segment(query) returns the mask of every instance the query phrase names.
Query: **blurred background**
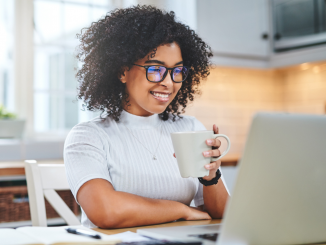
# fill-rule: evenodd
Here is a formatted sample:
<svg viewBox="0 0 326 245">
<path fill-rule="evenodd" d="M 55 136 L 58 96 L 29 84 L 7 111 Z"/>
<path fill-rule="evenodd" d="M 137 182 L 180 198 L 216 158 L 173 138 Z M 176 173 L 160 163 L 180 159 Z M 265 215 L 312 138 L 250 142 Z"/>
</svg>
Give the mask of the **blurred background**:
<svg viewBox="0 0 326 245">
<path fill-rule="evenodd" d="M 74 57 L 77 44 L 76 34 L 93 22 L 98 20 L 111 10 L 139 4 L 149 4 L 168 10 L 174 11 L 178 20 L 190 26 L 211 46 L 213 53 L 211 73 L 207 80 L 202 82 L 202 92 L 189 107 L 186 114 L 195 116 L 210 130 L 215 122 L 222 133 L 230 137 L 232 144 L 230 152 L 223 160 L 223 170 L 228 186 L 232 189 L 237 164 L 241 156 L 252 118 L 258 112 L 270 112 L 326 114 L 326 0 L 320 0 L 75 0 L 0 0 L 0 201 L 0 227 L 16 227 L 28 223 L 28 194 L 24 191 L 25 179 L 23 164 L 24 159 L 34 159 L 45 162 L 62 162 L 62 154 L 65 137 L 71 128 L 78 123 L 96 117 L 100 112 L 83 111 L 82 102 L 77 100 L 75 68 L 82 66 Z M 62 222 L 54 216 L 51 225 Z"/>
</svg>

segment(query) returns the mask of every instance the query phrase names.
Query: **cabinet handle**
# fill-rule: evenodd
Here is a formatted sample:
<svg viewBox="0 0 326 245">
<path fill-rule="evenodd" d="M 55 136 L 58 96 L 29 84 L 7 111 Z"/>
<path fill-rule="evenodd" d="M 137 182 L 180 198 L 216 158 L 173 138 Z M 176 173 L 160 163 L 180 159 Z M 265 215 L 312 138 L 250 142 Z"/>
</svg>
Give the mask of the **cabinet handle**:
<svg viewBox="0 0 326 245">
<path fill-rule="evenodd" d="M 267 40 L 269 37 L 268 33 L 263 33 L 262 35 L 262 39 Z"/>
<path fill-rule="evenodd" d="M 277 40 L 281 39 L 282 36 L 280 35 L 282 34 L 276 33 L 275 32 L 274 39 Z"/>
</svg>

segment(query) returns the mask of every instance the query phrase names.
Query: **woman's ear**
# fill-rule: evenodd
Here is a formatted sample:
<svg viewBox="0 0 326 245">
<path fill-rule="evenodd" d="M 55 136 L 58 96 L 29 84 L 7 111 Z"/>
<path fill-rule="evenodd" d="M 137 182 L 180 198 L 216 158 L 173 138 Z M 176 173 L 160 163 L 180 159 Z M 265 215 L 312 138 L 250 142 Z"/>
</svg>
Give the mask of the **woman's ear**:
<svg viewBox="0 0 326 245">
<path fill-rule="evenodd" d="M 126 83 L 126 76 L 123 74 L 122 74 L 119 79 L 122 83 Z"/>
<path fill-rule="evenodd" d="M 126 83 L 126 69 L 124 69 L 124 70 L 120 75 L 119 79 L 122 83 Z"/>
</svg>

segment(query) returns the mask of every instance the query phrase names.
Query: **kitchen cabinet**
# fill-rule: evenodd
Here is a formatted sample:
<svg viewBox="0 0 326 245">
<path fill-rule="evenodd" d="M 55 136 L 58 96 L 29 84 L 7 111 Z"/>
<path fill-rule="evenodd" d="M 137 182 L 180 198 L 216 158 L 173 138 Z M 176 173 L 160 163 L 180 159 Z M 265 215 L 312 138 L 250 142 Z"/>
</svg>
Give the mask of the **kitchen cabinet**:
<svg viewBox="0 0 326 245">
<path fill-rule="evenodd" d="M 221 56 L 231 56 L 266 59 L 270 53 L 270 44 L 269 40 L 270 36 L 269 11 L 269 5 L 267 0 L 201 0 L 197 2 L 197 27 L 200 37 L 210 45 L 214 54 Z"/>
<path fill-rule="evenodd" d="M 272 0 L 273 15 L 274 37 L 275 37 L 274 50 L 277 52 L 281 52 L 287 50 L 322 44 L 326 43 L 326 0 L 320 0 L 308 1 L 306 0 Z"/>
<path fill-rule="evenodd" d="M 281 52 L 275 52 L 274 47 L 288 45 L 287 40 L 275 39 L 276 30 L 273 26 L 277 17 L 273 16 L 273 7 L 276 1 L 268 0 L 197 0 L 197 32 L 202 39 L 211 47 L 214 55 L 211 62 L 215 65 L 237 67 L 268 68 L 276 68 L 310 62 L 314 62 L 326 60 L 326 44 L 319 45 L 308 47 L 301 47 L 297 49 L 285 50 Z M 289 18 L 292 16 L 283 16 L 282 18 Z M 288 1 L 292 3 L 299 0 Z M 326 35 L 322 33 L 318 35 Z M 306 37 L 301 38 L 306 39 Z"/>
</svg>

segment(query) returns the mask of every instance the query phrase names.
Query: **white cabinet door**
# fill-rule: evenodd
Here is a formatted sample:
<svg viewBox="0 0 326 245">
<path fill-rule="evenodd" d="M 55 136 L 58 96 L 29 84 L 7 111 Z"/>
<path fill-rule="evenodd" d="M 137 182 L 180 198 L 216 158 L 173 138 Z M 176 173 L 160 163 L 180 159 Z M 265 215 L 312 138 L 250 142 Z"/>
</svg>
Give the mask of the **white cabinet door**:
<svg viewBox="0 0 326 245">
<path fill-rule="evenodd" d="M 268 58 L 270 51 L 270 41 L 271 35 L 269 32 L 269 7 L 268 0 L 197 0 L 197 29 L 199 36 L 211 46 L 214 53 L 214 55 L 220 55 L 259 58 Z M 267 34 L 268 38 L 263 38 L 263 34 Z"/>
</svg>

